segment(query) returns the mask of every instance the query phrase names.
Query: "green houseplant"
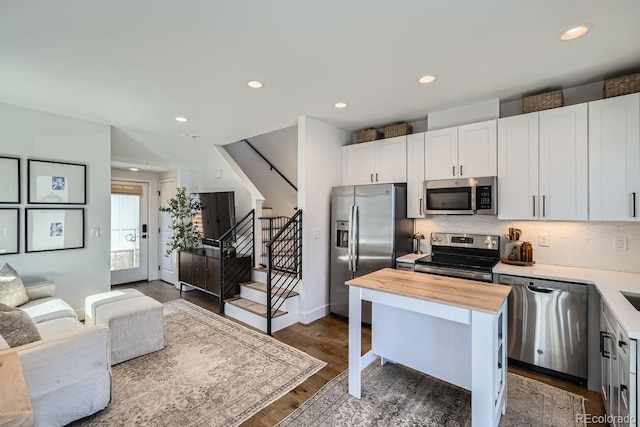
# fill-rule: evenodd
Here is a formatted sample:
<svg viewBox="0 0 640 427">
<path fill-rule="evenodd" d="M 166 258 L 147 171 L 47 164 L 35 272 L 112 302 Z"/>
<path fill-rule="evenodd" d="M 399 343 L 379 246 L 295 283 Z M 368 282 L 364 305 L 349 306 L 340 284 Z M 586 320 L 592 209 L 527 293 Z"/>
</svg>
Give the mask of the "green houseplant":
<svg viewBox="0 0 640 427">
<path fill-rule="evenodd" d="M 167 250 L 165 256 L 170 256 L 173 251 L 192 251 L 198 248 L 200 244 L 201 234 L 197 229 L 192 219 L 195 214 L 200 211 L 201 207 L 199 201 L 191 199 L 187 193 L 185 187 L 177 188 L 177 194 L 168 201 L 168 206 L 160 206 L 159 211 L 169 213 L 171 220 L 170 227 L 173 233 L 171 241 L 167 243 Z"/>
</svg>

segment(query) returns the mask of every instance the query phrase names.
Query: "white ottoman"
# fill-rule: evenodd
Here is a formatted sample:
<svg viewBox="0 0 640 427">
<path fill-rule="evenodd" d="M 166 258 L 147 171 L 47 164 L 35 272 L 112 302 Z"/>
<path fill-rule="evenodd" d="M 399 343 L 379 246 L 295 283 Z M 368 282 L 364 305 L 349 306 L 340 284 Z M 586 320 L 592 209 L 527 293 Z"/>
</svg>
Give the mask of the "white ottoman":
<svg viewBox="0 0 640 427">
<path fill-rule="evenodd" d="M 104 324 L 109 327 L 111 339 L 111 365 L 162 349 L 165 345 L 164 335 L 163 308 L 162 304 L 134 289 L 124 289 L 90 296 L 85 299 L 85 325 Z"/>
</svg>

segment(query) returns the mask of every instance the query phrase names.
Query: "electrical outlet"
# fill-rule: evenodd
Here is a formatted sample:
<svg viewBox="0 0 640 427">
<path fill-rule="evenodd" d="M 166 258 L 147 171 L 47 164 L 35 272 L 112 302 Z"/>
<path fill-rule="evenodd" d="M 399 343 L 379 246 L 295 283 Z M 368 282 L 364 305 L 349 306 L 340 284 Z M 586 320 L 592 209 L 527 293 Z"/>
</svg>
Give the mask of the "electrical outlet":
<svg viewBox="0 0 640 427">
<path fill-rule="evenodd" d="M 320 239 L 320 229 L 313 229 L 313 238 L 316 239 Z"/>
<path fill-rule="evenodd" d="M 614 250 L 617 251 L 627 251 L 627 239 L 624 237 L 614 237 Z"/>
<path fill-rule="evenodd" d="M 539 236 L 539 246 L 542 247 L 547 247 L 550 245 L 550 241 L 549 236 L 547 233 L 540 233 Z"/>
</svg>

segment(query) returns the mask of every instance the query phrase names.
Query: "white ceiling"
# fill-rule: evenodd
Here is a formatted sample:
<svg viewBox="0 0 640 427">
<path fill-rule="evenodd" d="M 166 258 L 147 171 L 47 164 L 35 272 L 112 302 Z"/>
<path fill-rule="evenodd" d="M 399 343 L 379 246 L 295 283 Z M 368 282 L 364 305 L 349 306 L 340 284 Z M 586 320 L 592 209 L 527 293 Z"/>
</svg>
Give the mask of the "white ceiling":
<svg viewBox="0 0 640 427">
<path fill-rule="evenodd" d="M 302 1 L 298 0 L 149 0 L 145 1 L 29 0 L 4 0 L 0 5 L 0 102 L 13 104 L 111 124 L 127 135 L 143 135 L 145 149 L 157 154 L 159 164 L 182 154 L 186 144 L 196 143 L 180 133 L 196 134 L 198 147 L 229 143 L 296 124 L 298 116 L 309 115 L 349 131 L 367 127 L 422 118 L 428 113 L 495 98 L 510 99 L 547 88 L 576 86 L 640 67 L 640 0 L 405 0 L 401 1 L 349 0 Z M 560 42 L 557 37 L 562 30 L 585 22 L 593 27 L 585 37 L 571 42 Z M 435 74 L 439 79 L 431 85 L 419 85 L 416 79 L 425 74 Z M 254 78 L 266 84 L 262 90 L 250 90 L 245 84 Z M 336 101 L 347 101 L 349 108 L 337 111 L 333 106 Z M 190 118 L 185 125 L 173 120 L 178 114 Z"/>
</svg>

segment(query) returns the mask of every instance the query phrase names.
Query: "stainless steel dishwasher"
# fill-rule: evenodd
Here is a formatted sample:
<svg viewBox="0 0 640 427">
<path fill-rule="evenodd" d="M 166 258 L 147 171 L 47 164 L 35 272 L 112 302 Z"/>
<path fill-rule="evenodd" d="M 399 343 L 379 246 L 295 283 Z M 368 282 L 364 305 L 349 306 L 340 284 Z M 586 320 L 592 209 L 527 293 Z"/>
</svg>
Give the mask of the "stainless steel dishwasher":
<svg viewBox="0 0 640 427">
<path fill-rule="evenodd" d="M 587 378 L 587 305 L 588 285 L 505 275 L 499 275 L 498 283 L 513 286 L 508 303 L 508 358 L 532 365 L 582 379 Z"/>
</svg>

